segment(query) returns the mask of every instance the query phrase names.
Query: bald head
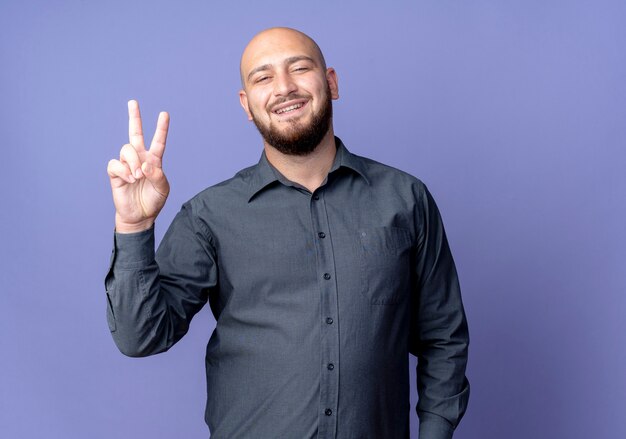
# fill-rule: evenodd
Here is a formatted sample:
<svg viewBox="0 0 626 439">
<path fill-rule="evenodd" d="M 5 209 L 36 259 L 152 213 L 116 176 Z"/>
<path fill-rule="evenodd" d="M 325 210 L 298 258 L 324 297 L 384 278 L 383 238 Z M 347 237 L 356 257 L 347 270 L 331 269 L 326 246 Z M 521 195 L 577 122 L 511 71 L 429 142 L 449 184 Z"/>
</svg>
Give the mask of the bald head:
<svg viewBox="0 0 626 439">
<path fill-rule="evenodd" d="M 332 100 L 339 98 L 337 74 L 333 68 L 327 67 L 321 51 L 316 43 L 304 33 L 290 28 L 272 28 L 261 32 L 252 38 L 242 54 L 240 66 L 242 88 L 239 92 L 240 103 L 250 121 L 254 122 L 263 137 L 265 146 L 270 151 L 275 151 L 287 155 L 308 155 L 322 143 L 329 147 L 334 145 L 334 137 L 332 125 Z"/>
<path fill-rule="evenodd" d="M 324 70 L 326 70 L 326 63 L 320 48 L 314 40 L 304 33 L 294 29 L 283 27 L 273 27 L 260 32 L 253 37 L 244 50 L 240 63 L 240 71 L 242 86 L 245 90 L 248 79 L 254 72 L 267 66 L 266 61 L 286 55 L 295 56 L 303 56 L 311 58 Z"/>
</svg>

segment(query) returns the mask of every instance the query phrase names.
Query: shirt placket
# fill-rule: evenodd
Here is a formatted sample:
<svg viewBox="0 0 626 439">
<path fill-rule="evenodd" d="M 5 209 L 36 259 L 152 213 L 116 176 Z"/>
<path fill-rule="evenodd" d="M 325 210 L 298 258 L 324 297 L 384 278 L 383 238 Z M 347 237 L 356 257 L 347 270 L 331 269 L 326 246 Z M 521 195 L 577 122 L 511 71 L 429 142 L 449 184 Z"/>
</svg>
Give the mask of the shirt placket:
<svg viewBox="0 0 626 439">
<path fill-rule="evenodd" d="M 311 197 L 311 214 L 317 258 L 317 272 L 320 288 L 321 332 L 320 337 L 321 347 L 321 356 L 320 401 L 318 417 L 318 438 L 335 438 L 337 429 L 337 413 L 339 382 L 339 322 L 337 296 L 337 288 L 335 280 L 335 263 L 324 196 L 325 190 L 314 191 Z"/>
</svg>

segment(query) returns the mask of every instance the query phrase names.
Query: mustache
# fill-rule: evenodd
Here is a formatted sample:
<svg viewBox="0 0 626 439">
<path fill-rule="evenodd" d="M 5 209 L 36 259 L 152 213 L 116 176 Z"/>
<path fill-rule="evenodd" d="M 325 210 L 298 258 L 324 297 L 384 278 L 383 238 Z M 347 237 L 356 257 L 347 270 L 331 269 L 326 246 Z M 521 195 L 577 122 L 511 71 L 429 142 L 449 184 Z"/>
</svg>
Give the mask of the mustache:
<svg viewBox="0 0 626 439">
<path fill-rule="evenodd" d="M 296 93 L 295 93 L 282 97 L 278 98 L 269 105 L 268 106 L 268 110 L 272 110 L 275 106 L 280 105 L 284 103 L 292 100 L 301 99 L 309 99 L 309 96 Z"/>
</svg>

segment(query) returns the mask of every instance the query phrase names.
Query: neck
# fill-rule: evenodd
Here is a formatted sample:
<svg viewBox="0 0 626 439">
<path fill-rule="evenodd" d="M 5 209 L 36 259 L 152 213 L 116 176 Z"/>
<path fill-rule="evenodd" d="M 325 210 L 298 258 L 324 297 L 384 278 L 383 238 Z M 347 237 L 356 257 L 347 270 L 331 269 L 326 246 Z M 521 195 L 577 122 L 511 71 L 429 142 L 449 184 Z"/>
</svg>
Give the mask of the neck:
<svg viewBox="0 0 626 439">
<path fill-rule="evenodd" d="M 336 148 L 332 126 L 316 148 L 309 154 L 305 156 L 300 156 L 283 154 L 275 148 L 264 142 L 264 147 L 267 159 L 278 171 L 288 179 L 305 187 L 311 192 L 315 191 L 324 182 L 333 163 L 336 153 Z"/>
</svg>

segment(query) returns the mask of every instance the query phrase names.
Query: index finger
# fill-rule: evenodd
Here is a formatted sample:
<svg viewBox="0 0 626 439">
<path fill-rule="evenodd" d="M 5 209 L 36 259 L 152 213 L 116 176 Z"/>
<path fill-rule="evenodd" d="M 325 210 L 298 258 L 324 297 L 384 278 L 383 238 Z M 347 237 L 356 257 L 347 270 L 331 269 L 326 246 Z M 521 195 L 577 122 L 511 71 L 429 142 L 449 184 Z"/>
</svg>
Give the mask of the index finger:
<svg viewBox="0 0 626 439">
<path fill-rule="evenodd" d="M 141 118 L 138 101 L 134 100 L 130 100 L 128 103 L 129 125 L 129 143 L 133 145 L 137 151 L 145 150 L 144 140 L 143 135 Z"/>
<path fill-rule="evenodd" d="M 154 155 L 160 159 L 163 157 L 169 126 L 169 114 L 166 112 L 161 112 L 159 115 L 155 132 L 150 147 L 150 153 Z"/>
</svg>

